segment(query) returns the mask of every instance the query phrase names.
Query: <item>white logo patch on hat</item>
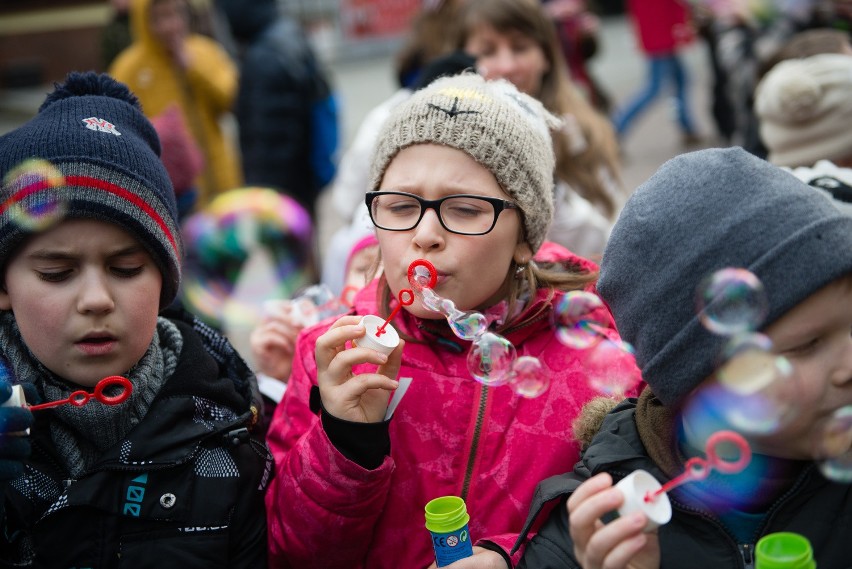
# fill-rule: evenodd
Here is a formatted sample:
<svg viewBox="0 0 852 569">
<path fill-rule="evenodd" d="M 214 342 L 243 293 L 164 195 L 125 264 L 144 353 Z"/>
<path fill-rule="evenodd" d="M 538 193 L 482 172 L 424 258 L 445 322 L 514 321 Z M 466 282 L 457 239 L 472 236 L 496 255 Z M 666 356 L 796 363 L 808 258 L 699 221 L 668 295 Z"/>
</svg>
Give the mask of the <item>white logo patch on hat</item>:
<svg viewBox="0 0 852 569">
<path fill-rule="evenodd" d="M 82 120 L 86 128 L 96 131 L 108 133 L 118 136 L 122 134 L 116 130 L 114 125 L 106 120 L 95 117 L 89 117 Z"/>
</svg>

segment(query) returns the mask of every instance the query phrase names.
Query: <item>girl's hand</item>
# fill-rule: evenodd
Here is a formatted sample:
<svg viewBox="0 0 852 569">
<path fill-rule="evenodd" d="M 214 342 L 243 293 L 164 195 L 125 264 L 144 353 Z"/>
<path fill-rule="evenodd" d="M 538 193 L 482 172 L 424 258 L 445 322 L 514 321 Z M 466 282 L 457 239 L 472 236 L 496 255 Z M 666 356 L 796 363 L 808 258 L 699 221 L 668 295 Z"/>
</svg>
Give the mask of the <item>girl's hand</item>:
<svg viewBox="0 0 852 569">
<path fill-rule="evenodd" d="M 260 326 L 254 329 L 250 336 L 250 344 L 253 357 L 258 371 L 264 374 L 284 382 L 289 379 L 295 347 L 296 337 L 303 327 L 293 315 L 291 303 L 287 301 L 276 302 L 276 310 L 266 316 Z"/>
<path fill-rule="evenodd" d="M 567 505 L 569 516 L 569 531 L 574 544 L 574 555 L 584 569 L 594 569 L 604 567 L 608 569 L 626 568 L 633 569 L 657 569 L 660 565 L 659 539 L 656 533 L 642 533 L 648 518 L 640 512 L 621 517 L 605 525 L 600 519 L 604 515 L 618 508 L 623 502 L 623 496 L 619 490 L 613 487 L 611 475 L 602 472 L 582 483 L 569 499 Z"/>
<path fill-rule="evenodd" d="M 328 331 L 318 338 L 316 344 L 317 380 L 323 405 L 326 411 L 337 418 L 354 422 L 382 422 L 387 408 L 390 393 L 397 388 L 398 382 L 394 379 L 399 372 L 404 341 L 388 356 L 368 348 L 352 347 L 346 350 L 346 343 L 364 336 L 366 329 L 359 325 L 360 316 L 344 316 L 336 321 Z M 364 363 L 371 363 L 379 366 L 375 373 L 353 374 L 352 367 Z"/>
<path fill-rule="evenodd" d="M 473 546 L 473 556 L 462 559 L 443 567 L 447 569 L 509 569 L 502 555 L 496 552 L 479 547 Z M 437 565 L 434 561 L 427 569 L 437 569 Z"/>
</svg>

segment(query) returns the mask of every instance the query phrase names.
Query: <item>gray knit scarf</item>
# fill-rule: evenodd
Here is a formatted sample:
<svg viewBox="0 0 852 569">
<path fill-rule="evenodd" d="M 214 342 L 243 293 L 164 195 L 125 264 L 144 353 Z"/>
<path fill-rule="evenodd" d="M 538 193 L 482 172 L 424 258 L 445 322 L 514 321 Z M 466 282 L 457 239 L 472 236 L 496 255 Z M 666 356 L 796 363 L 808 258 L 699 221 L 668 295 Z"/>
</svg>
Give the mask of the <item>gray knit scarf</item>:
<svg viewBox="0 0 852 569">
<path fill-rule="evenodd" d="M 62 405 L 53 409 L 50 426 L 52 439 L 72 478 L 78 478 L 89 470 L 105 450 L 120 442 L 145 416 L 151 403 L 164 383 L 175 371 L 183 343 L 180 331 L 171 321 L 159 317 L 154 337 L 148 349 L 139 362 L 124 374 L 132 382 L 133 390 L 127 401 L 117 405 L 103 405 L 94 400 L 81 407 Z M 3 311 L 0 315 L 0 346 L 15 378 L 22 383 L 34 383 L 45 401 L 53 401 L 67 398 L 72 392 L 82 389 L 78 385 L 70 383 L 50 371 L 34 357 L 24 342 L 11 312 Z"/>
</svg>

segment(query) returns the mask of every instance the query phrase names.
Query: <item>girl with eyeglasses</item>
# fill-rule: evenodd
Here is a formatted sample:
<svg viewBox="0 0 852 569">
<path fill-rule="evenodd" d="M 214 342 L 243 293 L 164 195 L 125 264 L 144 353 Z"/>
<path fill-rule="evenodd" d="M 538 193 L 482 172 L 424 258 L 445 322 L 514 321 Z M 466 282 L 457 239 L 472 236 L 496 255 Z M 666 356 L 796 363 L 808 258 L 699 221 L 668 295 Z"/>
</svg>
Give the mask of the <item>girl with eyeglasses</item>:
<svg viewBox="0 0 852 569">
<path fill-rule="evenodd" d="M 504 81 L 490 82 L 472 73 L 437 80 L 396 108 L 385 124 L 372 165 L 372 179 L 366 199 L 377 232 L 384 273 L 358 294 L 352 313 L 305 330 L 298 339 L 288 389 L 276 412 L 267 438 L 278 465 L 267 499 L 271 566 L 322 567 L 428 567 L 434 560 L 432 541 L 424 525 L 424 505 L 433 498 L 453 494 L 466 500 L 475 555 L 452 564 L 457 569 L 512 567 L 521 553 L 509 554 L 526 517 L 536 482 L 571 467 L 580 456 L 572 434 L 572 420 L 596 393 L 586 380 L 590 352 L 568 347 L 557 339 L 551 321 L 556 303 L 570 290 L 591 290 L 598 273 L 596 265 L 544 240 L 553 212 L 553 154 L 548 130 L 558 121 L 537 102 Z M 484 313 L 491 329 L 513 342 L 519 356 L 537 357 L 551 380 L 550 388 L 537 398 L 524 399 L 507 386 L 487 387 L 473 379 L 466 364 L 471 343 L 455 337 L 442 314 L 426 309 L 419 298 L 399 312 L 391 323 L 404 340 L 389 356 L 350 344 L 367 333 L 358 323 L 364 314 L 389 315 L 401 290 L 412 288 L 406 276 L 410 264 L 419 258 L 431 262 L 438 272 L 434 291 L 460 309 Z M 398 377 L 414 379 L 390 421 L 383 420 Z M 608 314 L 598 314 L 605 335 L 617 337 Z M 634 366 L 626 372 L 638 380 Z"/>
</svg>

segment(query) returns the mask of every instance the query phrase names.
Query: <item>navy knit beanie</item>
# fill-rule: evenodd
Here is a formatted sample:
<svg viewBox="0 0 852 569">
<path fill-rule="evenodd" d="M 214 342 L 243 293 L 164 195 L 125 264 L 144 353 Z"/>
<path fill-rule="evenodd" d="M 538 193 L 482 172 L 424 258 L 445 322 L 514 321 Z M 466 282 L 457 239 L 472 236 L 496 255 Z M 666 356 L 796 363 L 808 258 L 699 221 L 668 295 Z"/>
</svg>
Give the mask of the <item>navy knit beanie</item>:
<svg viewBox="0 0 852 569">
<path fill-rule="evenodd" d="M 165 307 L 175 298 L 180 284 L 182 249 L 174 191 L 160 157 L 160 144 L 155 130 L 143 114 L 137 100 L 125 85 L 104 74 L 72 73 L 49 94 L 34 118 L 19 128 L 0 137 L 0 178 L 3 184 L 0 200 L 0 267 L 4 266 L 24 238 L 42 228 L 20 222 L 19 211 L 38 212 L 54 200 L 62 206 L 63 218 L 90 218 L 114 223 L 135 236 L 151 254 L 163 275 L 163 286 L 160 306 Z M 28 165 L 34 165 L 36 171 L 27 173 Z"/>
<path fill-rule="evenodd" d="M 637 363 L 654 394 L 666 405 L 676 405 L 713 372 L 726 339 L 703 328 L 695 309 L 695 291 L 703 279 L 718 270 L 731 267 L 748 269 L 763 282 L 770 310 L 762 326 L 767 326 L 822 287 L 852 271 L 852 217 L 842 214 L 826 197 L 783 170 L 738 148 L 705 150 L 681 155 L 667 162 L 631 196 L 616 223 L 602 259 L 598 292 L 612 311 L 621 337 L 635 347 Z"/>
</svg>

